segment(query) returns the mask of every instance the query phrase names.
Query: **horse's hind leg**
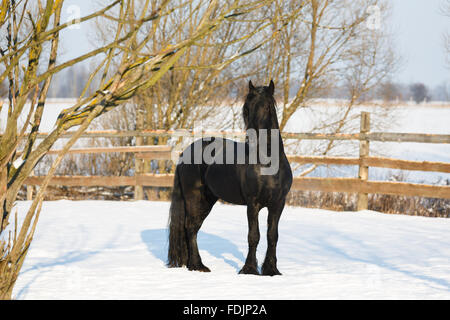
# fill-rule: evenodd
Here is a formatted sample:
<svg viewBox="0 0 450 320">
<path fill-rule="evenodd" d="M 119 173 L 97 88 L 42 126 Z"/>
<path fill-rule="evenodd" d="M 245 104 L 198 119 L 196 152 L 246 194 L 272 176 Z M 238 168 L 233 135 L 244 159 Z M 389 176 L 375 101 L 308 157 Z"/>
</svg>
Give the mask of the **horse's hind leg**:
<svg viewBox="0 0 450 320">
<path fill-rule="evenodd" d="M 277 268 L 276 248 L 278 239 L 278 226 L 279 220 L 285 204 L 285 199 L 276 204 L 272 206 L 268 207 L 268 220 L 267 239 L 268 245 L 265 260 L 262 266 L 262 274 L 271 276 L 276 275 L 281 275 Z"/>
<path fill-rule="evenodd" d="M 203 265 L 199 252 L 197 242 L 197 234 L 204 220 L 210 212 L 216 200 L 217 199 L 206 199 L 202 197 L 194 197 L 190 201 L 186 203 L 186 215 L 185 226 L 188 248 L 189 253 L 188 262 L 187 266 L 189 270 L 194 271 L 193 270 L 205 272 L 210 272 L 210 269 Z"/>
<path fill-rule="evenodd" d="M 260 208 L 257 204 L 250 204 L 247 206 L 247 210 L 248 226 L 249 230 L 248 235 L 248 246 L 249 244 L 248 254 L 246 259 L 245 264 L 239 273 L 242 274 L 252 274 L 259 275 L 257 264 L 256 254 L 257 246 L 259 242 L 260 238 L 259 226 L 258 221 L 258 216 Z"/>
</svg>

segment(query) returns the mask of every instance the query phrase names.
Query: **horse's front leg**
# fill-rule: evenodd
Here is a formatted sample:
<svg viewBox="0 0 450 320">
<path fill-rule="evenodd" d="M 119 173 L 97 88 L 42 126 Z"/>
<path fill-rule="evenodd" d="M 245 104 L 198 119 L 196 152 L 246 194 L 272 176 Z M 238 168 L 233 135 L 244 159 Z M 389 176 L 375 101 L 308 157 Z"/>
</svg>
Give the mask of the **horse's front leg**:
<svg viewBox="0 0 450 320">
<path fill-rule="evenodd" d="M 278 226 L 279 220 L 285 204 L 284 198 L 282 201 L 268 208 L 268 220 L 267 239 L 268 245 L 266 255 L 264 262 L 262 266 L 262 274 L 271 276 L 276 275 L 281 275 L 277 268 L 276 248 L 278 239 Z"/>
<path fill-rule="evenodd" d="M 254 203 L 252 203 L 247 206 L 248 230 L 249 228 L 248 237 L 248 246 L 249 244 L 248 254 L 246 259 L 245 264 L 239 273 L 242 274 L 252 274 L 259 275 L 257 264 L 256 253 L 258 242 L 259 244 L 260 236 L 258 219 L 258 215 L 260 208 L 260 206 Z"/>
</svg>

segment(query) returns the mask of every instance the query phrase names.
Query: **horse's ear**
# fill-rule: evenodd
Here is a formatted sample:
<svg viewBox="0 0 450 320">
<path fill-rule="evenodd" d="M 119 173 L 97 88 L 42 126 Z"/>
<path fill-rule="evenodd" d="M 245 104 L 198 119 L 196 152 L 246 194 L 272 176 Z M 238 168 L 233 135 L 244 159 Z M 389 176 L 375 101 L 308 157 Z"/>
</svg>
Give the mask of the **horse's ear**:
<svg viewBox="0 0 450 320">
<path fill-rule="evenodd" d="M 250 92 L 256 89 L 255 88 L 253 85 L 251 79 L 249 82 L 249 90 Z"/>
<path fill-rule="evenodd" d="M 270 80 L 270 83 L 268 89 L 269 87 L 269 94 L 272 95 L 274 94 L 274 90 L 275 88 L 273 80 Z"/>
</svg>

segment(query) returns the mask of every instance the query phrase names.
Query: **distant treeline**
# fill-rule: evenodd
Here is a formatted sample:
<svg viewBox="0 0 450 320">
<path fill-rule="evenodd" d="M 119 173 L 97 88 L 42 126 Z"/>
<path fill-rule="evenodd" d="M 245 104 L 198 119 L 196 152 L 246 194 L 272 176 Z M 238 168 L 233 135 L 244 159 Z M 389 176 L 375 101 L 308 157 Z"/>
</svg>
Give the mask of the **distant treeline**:
<svg viewBox="0 0 450 320">
<path fill-rule="evenodd" d="M 408 84 L 389 82 L 383 82 L 362 94 L 359 100 L 366 101 L 374 100 L 395 101 L 415 101 L 416 103 L 420 103 L 430 101 L 450 101 L 450 82 L 444 82 L 432 88 L 420 82 Z M 339 86 L 335 86 L 315 97 L 316 98 L 348 99 L 348 91 L 345 87 Z M 296 92 L 297 88 L 293 88 L 292 92 Z"/>
</svg>

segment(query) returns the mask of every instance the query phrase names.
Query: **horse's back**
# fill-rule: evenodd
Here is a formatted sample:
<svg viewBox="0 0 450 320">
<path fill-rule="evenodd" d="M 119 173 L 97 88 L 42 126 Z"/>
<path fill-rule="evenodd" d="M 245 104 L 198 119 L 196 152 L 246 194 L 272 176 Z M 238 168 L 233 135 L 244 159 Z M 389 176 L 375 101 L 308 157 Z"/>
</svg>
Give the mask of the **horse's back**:
<svg viewBox="0 0 450 320">
<path fill-rule="evenodd" d="M 196 189 L 202 189 L 203 192 L 212 194 L 215 197 L 234 204 L 246 204 L 241 191 L 242 180 L 245 169 L 243 164 L 237 164 L 240 153 L 245 152 L 245 145 L 228 139 L 216 138 L 203 138 L 194 142 L 185 149 L 180 157 L 182 161 L 178 164 L 182 185 L 191 190 Z"/>
<path fill-rule="evenodd" d="M 220 138 L 204 138 L 196 141 L 186 148 L 181 155 L 183 159 L 180 170 L 182 183 L 191 190 L 200 190 L 204 193 L 233 204 L 246 205 L 251 199 L 255 199 L 263 206 L 268 206 L 273 202 L 283 201 L 292 183 L 292 175 L 289 163 L 284 155 L 279 160 L 277 171 L 271 175 L 261 175 L 262 164 L 249 164 L 249 150 L 247 144 Z"/>
</svg>

